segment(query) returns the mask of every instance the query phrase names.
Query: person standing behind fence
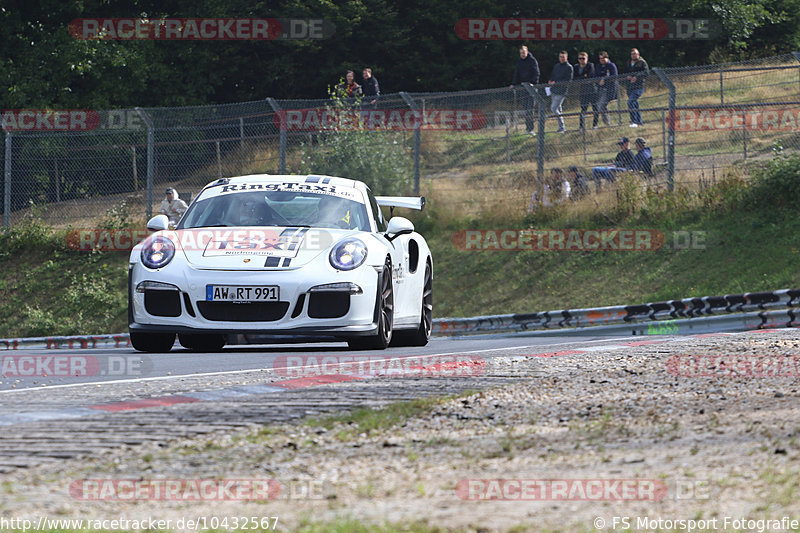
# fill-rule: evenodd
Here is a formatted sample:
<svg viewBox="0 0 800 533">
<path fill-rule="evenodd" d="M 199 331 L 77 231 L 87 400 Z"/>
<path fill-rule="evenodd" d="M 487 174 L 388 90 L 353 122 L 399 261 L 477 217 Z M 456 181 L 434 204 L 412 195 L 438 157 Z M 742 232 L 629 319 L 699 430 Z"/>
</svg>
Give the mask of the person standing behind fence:
<svg viewBox="0 0 800 533">
<path fill-rule="evenodd" d="M 574 79 L 581 80 L 580 85 L 580 105 L 581 109 L 579 130 L 585 130 L 585 114 L 590 104 L 593 111 L 593 129 L 597 129 L 598 125 L 598 110 L 596 102 L 597 96 L 597 87 L 594 80 L 595 76 L 595 69 L 594 64 L 588 61 L 588 52 L 580 52 L 578 56 L 578 63 L 574 65 Z"/>
<path fill-rule="evenodd" d="M 559 127 L 557 133 L 566 133 L 566 129 L 562 114 L 562 106 L 566 96 L 569 82 L 573 79 L 574 72 L 572 67 L 568 61 L 568 51 L 562 50 L 558 54 L 559 61 L 553 68 L 549 81 L 551 92 L 551 112 L 556 115 Z"/>
<path fill-rule="evenodd" d="M 341 97 L 346 98 L 357 97 L 362 96 L 362 90 L 360 85 L 355 82 L 354 77 L 354 73 L 352 70 L 348 70 L 345 77 L 345 81 L 336 86 L 336 94 Z"/>
<path fill-rule="evenodd" d="M 372 74 L 372 69 L 368 67 L 365 67 L 362 72 L 363 82 L 361 87 L 364 97 L 370 99 L 370 104 L 375 104 L 377 101 L 377 97 L 380 96 L 380 89 L 378 81 Z"/>
<path fill-rule="evenodd" d="M 649 67 L 645 59 L 641 57 L 638 49 L 632 48 L 630 54 L 631 59 L 626 64 L 625 72 L 626 76 L 626 84 L 628 99 L 628 106 L 630 118 L 630 127 L 638 127 L 643 124 L 638 101 L 643 94 L 645 89 L 645 81 L 649 73 Z"/>
<path fill-rule="evenodd" d="M 616 66 L 609 58 L 608 52 L 602 50 L 599 54 L 599 60 L 595 70 L 595 75 L 600 79 L 598 83 L 598 91 L 597 106 L 603 121 L 610 127 L 611 124 L 608 108 L 608 102 L 618 99 L 617 84 L 617 79 L 618 71 Z"/>
<path fill-rule="evenodd" d="M 177 192 L 174 188 L 167 188 L 165 194 L 165 199 L 160 203 L 159 213 L 167 216 L 171 225 L 175 225 L 188 208 L 187 204 L 180 198 Z"/>
<path fill-rule="evenodd" d="M 521 46 L 519 50 L 519 58 L 517 61 L 512 79 L 511 88 L 522 83 L 530 83 L 534 85 L 539 83 L 540 72 L 537 60 L 529 52 L 527 46 Z M 526 89 L 522 94 L 522 103 L 525 114 L 526 128 L 528 134 L 536 136 L 535 127 L 534 114 L 535 102 L 533 97 Z"/>
</svg>

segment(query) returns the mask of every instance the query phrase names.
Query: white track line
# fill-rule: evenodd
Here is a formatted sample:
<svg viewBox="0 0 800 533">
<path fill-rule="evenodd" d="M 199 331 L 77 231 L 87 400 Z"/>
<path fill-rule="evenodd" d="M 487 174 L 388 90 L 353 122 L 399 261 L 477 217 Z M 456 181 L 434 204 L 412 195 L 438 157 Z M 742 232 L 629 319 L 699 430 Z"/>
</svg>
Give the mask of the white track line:
<svg viewBox="0 0 800 533">
<path fill-rule="evenodd" d="M 53 385 L 0 391 L 0 395 L 33 391 L 40 391 L 88 386 L 96 386 L 139 383 L 180 379 L 217 376 L 236 375 L 255 372 L 272 372 L 275 368 L 254 368 L 256 369 L 186 374 L 125 379 L 121 380 Z M 534 348 L 547 348 L 555 346 L 572 345 L 577 343 L 576 341 L 543 345 L 527 345 L 454 352 L 420 355 L 405 355 L 409 357 L 417 357 L 422 358 L 448 356 L 523 349 Z M 630 338 L 626 336 L 615 339 L 603 339 L 592 341 L 577 341 L 581 344 L 589 344 L 616 341 Z M 398 357 L 389 357 L 385 359 L 375 359 L 374 362 L 389 361 Z M 303 369 L 308 367 L 286 367 L 285 370 Z"/>
</svg>

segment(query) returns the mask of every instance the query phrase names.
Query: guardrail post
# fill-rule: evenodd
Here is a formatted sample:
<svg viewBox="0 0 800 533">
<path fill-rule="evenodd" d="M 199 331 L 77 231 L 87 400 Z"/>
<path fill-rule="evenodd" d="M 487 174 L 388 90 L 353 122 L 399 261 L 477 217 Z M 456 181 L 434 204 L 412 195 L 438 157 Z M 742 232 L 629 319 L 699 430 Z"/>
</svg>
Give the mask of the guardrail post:
<svg viewBox="0 0 800 533">
<path fill-rule="evenodd" d="M 674 172 L 675 138 L 676 89 L 673 83 L 662 69 L 656 67 L 651 69 L 667 87 L 669 91 L 669 96 L 667 126 L 668 135 L 667 148 L 667 187 L 670 192 L 674 189 Z"/>
<path fill-rule="evenodd" d="M 284 122 L 284 117 L 281 113 L 281 108 L 275 99 L 270 97 L 266 99 L 266 100 L 276 114 L 278 114 L 280 120 L 279 155 L 279 165 L 278 174 L 286 174 L 286 157 L 288 133 L 286 124 Z"/>
<path fill-rule="evenodd" d="M 418 196 L 420 185 L 420 163 L 421 141 L 421 131 L 422 115 L 416 122 L 416 126 L 414 132 L 414 194 Z M 415 102 L 408 93 L 400 91 L 400 95 L 412 111 L 417 109 Z"/>
<path fill-rule="evenodd" d="M 149 220 L 152 216 L 153 193 L 154 165 L 155 154 L 154 139 L 155 128 L 150 116 L 140 107 L 136 107 L 135 110 L 147 127 L 147 161 L 146 184 L 146 218 Z"/>
<path fill-rule="evenodd" d="M 6 131 L 5 140 L 4 165 L 4 199 L 3 203 L 4 209 L 4 227 L 10 227 L 11 201 L 12 155 L 12 135 L 10 131 Z"/>
<path fill-rule="evenodd" d="M 545 141 L 545 127 L 546 109 L 547 101 L 531 83 L 523 83 L 522 84 L 536 103 L 538 119 L 537 160 L 537 178 L 540 180 L 544 179 L 544 163 Z"/>
</svg>

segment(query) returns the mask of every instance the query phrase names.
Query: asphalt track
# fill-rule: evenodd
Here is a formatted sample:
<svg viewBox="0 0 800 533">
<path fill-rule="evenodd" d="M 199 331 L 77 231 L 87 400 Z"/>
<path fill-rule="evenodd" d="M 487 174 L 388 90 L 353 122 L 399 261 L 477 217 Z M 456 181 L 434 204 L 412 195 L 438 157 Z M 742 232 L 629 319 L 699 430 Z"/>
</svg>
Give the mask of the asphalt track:
<svg viewBox="0 0 800 533">
<path fill-rule="evenodd" d="M 149 354 L 130 349 L 34 350 L 0 351 L 0 357 L 16 357 L 15 363 L 5 362 L 4 370 L 12 370 L 11 374 L 0 377 L 0 400 L 3 392 L 94 384 L 146 381 L 179 380 L 187 376 L 232 376 L 241 371 L 279 370 L 298 357 L 304 358 L 333 356 L 338 357 L 350 356 L 389 359 L 416 356 L 433 356 L 473 355 L 487 359 L 500 356 L 529 355 L 547 351 L 552 347 L 613 344 L 640 339 L 640 337 L 604 336 L 577 337 L 573 336 L 553 337 L 481 335 L 467 337 L 433 338 L 426 347 L 406 348 L 392 347 L 386 350 L 353 351 L 344 343 L 260 345 L 240 345 L 226 346 L 221 353 L 190 352 L 176 344 L 171 353 Z M 287 361 L 288 356 L 297 357 Z"/>
<path fill-rule="evenodd" d="M 0 352 L 4 369 L 48 375 L 3 376 L 0 394 L 0 473 L 119 450 L 120 446 L 151 444 L 162 446 L 179 439 L 294 421 L 309 416 L 338 413 L 358 407 L 379 407 L 392 402 L 475 391 L 558 374 L 578 364 L 557 356 L 587 352 L 603 353 L 646 344 L 656 344 L 687 338 L 679 336 L 569 337 L 483 336 L 454 338 L 435 338 L 424 348 L 393 348 L 383 351 L 352 351 L 343 343 L 288 345 L 231 346 L 218 353 L 196 353 L 177 347 L 165 354 L 143 354 L 132 349 L 26 350 Z M 326 366 L 323 361 L 343 363 L 345 367 Z M 347 367 L 355 360 L 369 365 Z M 79 375 L 68 375 L 70 367 Z"/>
</svg>

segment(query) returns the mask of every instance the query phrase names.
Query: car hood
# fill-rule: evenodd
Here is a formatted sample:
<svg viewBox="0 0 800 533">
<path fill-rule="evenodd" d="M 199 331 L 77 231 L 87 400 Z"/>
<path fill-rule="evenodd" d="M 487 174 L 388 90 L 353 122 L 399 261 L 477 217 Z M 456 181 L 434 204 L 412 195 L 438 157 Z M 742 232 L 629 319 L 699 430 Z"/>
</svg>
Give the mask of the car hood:
<svg viewBox="0 0 800 533">
<path fill-rule="evenodd" d="M 361 233 L 356 230 L 288 227 L 238 227 L 234 228 L 202 228 L 172 231 L 190 266 L 199 269 L 234 270 L 295 269 L 304 266 L 322 254 L 327 254 L 331 246 L 343 238 Z"/>
</svg>

